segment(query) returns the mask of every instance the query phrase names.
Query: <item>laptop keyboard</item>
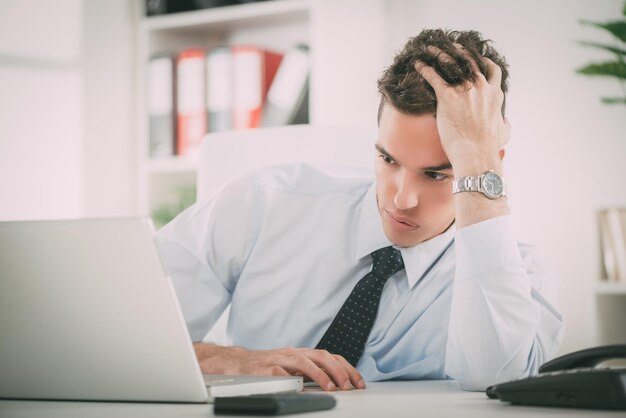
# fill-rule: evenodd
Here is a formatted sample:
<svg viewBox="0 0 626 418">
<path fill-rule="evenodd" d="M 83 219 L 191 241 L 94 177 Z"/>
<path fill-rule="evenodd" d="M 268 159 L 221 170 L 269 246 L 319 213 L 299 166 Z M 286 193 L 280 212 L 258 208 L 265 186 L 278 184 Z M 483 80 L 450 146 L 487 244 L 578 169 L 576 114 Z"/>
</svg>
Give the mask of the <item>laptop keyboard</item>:
<svg viewBox="0 0 626 418">
<path fill-rule="evenodd" d="M 223 384 L 232 383 L 236 380 L 232 378 L 227 378 L 223 377 L 217 378 L 213 376 L 204 375 L 204 381 L 207 386 L 219 384 Z"/>
</svg>

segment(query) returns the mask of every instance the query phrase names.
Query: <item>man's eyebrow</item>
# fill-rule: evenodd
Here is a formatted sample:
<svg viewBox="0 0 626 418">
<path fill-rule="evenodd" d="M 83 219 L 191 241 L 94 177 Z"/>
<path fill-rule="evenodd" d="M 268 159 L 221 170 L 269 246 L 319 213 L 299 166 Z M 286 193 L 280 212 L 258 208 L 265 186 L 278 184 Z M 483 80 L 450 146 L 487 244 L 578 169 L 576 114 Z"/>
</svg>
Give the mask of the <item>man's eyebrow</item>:
<svg viewBox="0 0 626 418">
<path fill-rule="evenodd" d="M 441 171 L 448 170 L 452 169 L 452 165 L 449 163 L 445 163 L 440 165 L 428 167 L 426 167 L 422 170 L 424 171 Z"/>
<path fill-rule="evenodd" d="M 443 171 L 452 169 L 452 165 L 449 163 L 444 163 L 439 165 L 427 167 L 422 168 L 421 171 Z M 379 144 L 375 144 L 375 148 L 382 154 L 394 161 L 398 161 L 390 154 Z"/>
<path fill-rule="evenodd" d="M 393 160 L 396 161 L 394 157 L 387 152 L 379 143 L 375 144 L 375 147 L 380 153 Z"/>
</svg>

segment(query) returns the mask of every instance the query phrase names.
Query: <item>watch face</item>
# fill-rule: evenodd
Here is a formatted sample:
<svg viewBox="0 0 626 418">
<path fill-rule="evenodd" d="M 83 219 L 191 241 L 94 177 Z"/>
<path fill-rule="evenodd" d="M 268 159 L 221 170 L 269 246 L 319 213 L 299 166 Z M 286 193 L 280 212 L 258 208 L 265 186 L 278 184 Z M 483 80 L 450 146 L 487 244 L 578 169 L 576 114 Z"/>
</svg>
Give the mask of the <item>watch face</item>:
<svg viewBox="0 0 626 418">
<path fill-rule="evenodd" d="M 496 174 L 492 172 L 487 172 L 484 176 L 481 183 L 483 191 L 491 198 L 496 198 L 501 196 L 503 192 L 503 183 L 501 178 Z"/>
</svg>

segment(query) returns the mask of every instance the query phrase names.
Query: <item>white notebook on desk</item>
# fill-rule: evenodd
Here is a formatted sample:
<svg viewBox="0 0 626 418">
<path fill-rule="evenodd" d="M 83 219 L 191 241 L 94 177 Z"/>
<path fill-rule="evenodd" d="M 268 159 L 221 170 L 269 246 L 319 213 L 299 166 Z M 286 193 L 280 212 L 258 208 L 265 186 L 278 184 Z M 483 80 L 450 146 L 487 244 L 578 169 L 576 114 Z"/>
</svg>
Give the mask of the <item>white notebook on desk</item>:
<svg viewBox="0 0 626 418">
<path fill-rule="evenodd" d="M 302 377 L 256 377 L 208 376 L 208 390 L 198 364 L 173 287 L 162 265 L 154 239 L 154 230 L 150 219 L 119 219 L 0 222 L 0 398 L 108 401 L 175 402 L 211 402 L 213 397 L 303 390 Z"/>
</svg>

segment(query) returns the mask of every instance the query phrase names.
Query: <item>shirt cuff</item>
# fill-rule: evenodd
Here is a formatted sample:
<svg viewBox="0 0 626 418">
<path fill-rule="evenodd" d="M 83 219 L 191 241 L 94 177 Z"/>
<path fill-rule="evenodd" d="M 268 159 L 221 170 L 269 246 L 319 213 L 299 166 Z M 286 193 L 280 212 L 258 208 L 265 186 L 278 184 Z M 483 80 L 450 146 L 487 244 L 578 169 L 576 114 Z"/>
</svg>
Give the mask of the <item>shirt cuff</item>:
<svg viewBox="0 0 626 418">
<path fill-rule="evenodd" d="M 510 214 L 490 219 L 456 230 L 455 235 L 455 247 L 457 260 L 456 273 L 456 280 L 467 280 L 494 269 L 510 264 L 523 266 L 521 255 L 515 235 Z"/>
</svg>

